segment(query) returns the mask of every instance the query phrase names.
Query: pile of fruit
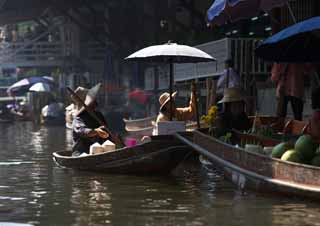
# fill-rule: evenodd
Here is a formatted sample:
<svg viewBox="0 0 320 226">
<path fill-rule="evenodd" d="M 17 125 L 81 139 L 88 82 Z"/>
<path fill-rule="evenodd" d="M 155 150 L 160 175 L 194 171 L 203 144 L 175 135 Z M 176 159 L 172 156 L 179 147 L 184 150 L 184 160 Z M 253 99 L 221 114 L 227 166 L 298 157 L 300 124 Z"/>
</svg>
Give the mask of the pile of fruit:
<svg viewBox="0 0 320 226">
<path fill-rule="evenodd" d="M 294 162 L 298 163 L 309 164 L 316 166 L 320 166 L 320 155 L 319 144 L 313 141 L 312 137 L 309 135 L 301 135 L 297 140 L 295 144 L 291 144 L 283 142 L 277 145 L 273 148 L 271 156 L 275 158 L 280 158 L 281 160 Z"/>
</svg>

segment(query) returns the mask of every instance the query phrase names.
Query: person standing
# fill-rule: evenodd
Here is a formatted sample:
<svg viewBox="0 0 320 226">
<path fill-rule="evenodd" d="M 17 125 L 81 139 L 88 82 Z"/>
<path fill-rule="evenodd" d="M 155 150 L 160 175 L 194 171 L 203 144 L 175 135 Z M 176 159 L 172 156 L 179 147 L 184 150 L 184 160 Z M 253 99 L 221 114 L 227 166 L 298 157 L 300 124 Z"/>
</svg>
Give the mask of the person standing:
<svg viewBox="0 0 320 226">
<path fill-rule="evenodd" d="M 276 94 L 278 101 L 277 117 L 278 116 L 284 119 L 287 115 L 287 106 L 290 101 L 292 109 L 294 115 L 294 119 L 301 121 L 303 117 L 304 93 L 304 88 L 306 76 L 311 73 L 313 68 L 311 64 L 303 64 L 293 63 L 283 64 L 275 63 L 272 68 L 271 75 L 271 80 L 276 83 L 277 83 Z"/>
<path fill-rule="evenodd" d="M 217 82 L 217 97 L 216 99 L 218 103 L 223 97 L 224 95 L 224 90 L 227 88 L 241 88 L 241 79 L 239 75 L 234 69 L 234 64 L 232 60 L 233 59 L 227 59 L 225 62 L 225 68 L 222 75 L 219 78 Z"/>
<path fill-rule="evenodd" d="M 320 86 L 312 91 L 312 95 L 311 99 L 312 101 L 312 105 L 313 113 L 309 121 L 309 131 L 308 131 L 310 134 L 315 140 L 315 141 L 319 143 L 320 141 Z"/>
</svg>

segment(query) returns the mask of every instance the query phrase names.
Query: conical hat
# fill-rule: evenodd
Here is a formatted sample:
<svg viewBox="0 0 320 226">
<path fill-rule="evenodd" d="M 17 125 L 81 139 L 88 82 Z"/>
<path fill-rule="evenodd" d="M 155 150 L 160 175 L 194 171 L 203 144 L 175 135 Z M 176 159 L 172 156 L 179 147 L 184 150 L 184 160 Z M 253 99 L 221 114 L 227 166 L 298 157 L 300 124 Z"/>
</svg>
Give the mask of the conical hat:
<svg viewBox="0 0 320 226">
<path fill-rule="evenodd" d="M 98 84 L 90 89 L 87 94 L 84 102 L 86 106 L 90 106 L 91 104 L 95 102 L 96 99 L 101 86 L 101 83 L 98 83 Z M 79 111 L 78 111 L 76 115 L 78 115 L 84 111 L 85 109 L 86 108 L 82 106 Z"/>
<path fill-rule="evenodd" d="M 236 88 L 226 88 L 224 91 L 224 95 L 222 99 L 217 103 L 227 103 L 232 102 L 245 101 L 246 98 L 244 96 L 240 89 Z"/>
<path fill-rule="evenodd" d="M 83 87 L 79 86 L 74 92 L 76 93 L 78 97 L 80 97 L 81 100 L 85 101 L 86 96 L 89 90 Z M 74 107 L 78 109 L 80 109 L 82 106 L 79 100 L 73 95 L 70 95 L 71 99 L 75 106 Z"/>
</svg>

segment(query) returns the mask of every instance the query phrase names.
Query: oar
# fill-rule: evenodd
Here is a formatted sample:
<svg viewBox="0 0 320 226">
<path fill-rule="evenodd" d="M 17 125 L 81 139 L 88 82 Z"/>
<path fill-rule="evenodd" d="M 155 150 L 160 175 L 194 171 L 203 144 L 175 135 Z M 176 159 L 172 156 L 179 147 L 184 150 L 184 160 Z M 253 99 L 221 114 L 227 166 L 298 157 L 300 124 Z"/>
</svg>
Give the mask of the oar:
<svg viewBox="0 0 320 226">
<path fill-rule="evenodd" d="M 106 123 L 105 123 L 101 120 L 97 116 L 93 110 L 86 105 L 82 99 L 69 87 L 67 87 L 67 89 L 81 104 L 86 110 L 92 118 L 98 122 L 100 126 L 104 126 L 105 130 L 109 135 L 113 141 L 114 141 L 119 145 L 121 145 L 121 147 L 125 147 L 125 145 L 123 141 L 120 136 L 117 136 L 112 133 L 107 127 Z"/>
</svg>

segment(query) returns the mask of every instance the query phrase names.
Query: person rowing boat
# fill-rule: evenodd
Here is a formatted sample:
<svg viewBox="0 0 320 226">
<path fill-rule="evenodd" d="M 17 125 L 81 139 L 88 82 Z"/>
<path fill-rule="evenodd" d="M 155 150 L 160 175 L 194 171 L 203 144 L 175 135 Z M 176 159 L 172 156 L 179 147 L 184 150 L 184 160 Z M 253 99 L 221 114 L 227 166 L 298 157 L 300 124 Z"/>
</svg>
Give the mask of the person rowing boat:
<svg viewBox="0 0 320 226">
<path fill-rule="evenodd" d="M 102 113 L 97 110 L 98 104 L 96 98 L 100 88 L 100 84 L 99 84 L 89 90 L 87 94 L 85 99 L 84 104 L 76 114 L 72 124 L 73 134 L 73 138 L 74 144 L 72 150 L 73 151 L 72 156 L 78 156 L 84 153 L 88 154 L 91 145 L 97 142 L 101 144 L 110 137 L 109 133 L 105 131 L 107 129 L 97 121 L 101 120 L 106 126 L 106 122 Z M 76 93 L 72 93 L 71 98 L 73 99 L 77 98 Z M 91 115 L 94 114 L 98 119 L 98 120 Z"/>
</svg>

